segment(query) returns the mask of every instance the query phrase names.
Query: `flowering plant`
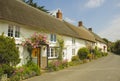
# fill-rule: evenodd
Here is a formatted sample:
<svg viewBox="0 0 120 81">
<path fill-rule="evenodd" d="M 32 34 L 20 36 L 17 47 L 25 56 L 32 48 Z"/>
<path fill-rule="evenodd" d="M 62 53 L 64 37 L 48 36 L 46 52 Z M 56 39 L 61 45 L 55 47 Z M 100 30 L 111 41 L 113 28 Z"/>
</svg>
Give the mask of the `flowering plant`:
<svg viewBox="0 0 120 81">
<path fill-rule="evenodd" d="M 23 46 L 31 46 L 32 48 L 36 48 L 40 45 L 43 44 L 47 44 L 48 42 L 47 41 L 47 37 L 43 35 L 38 33 L 34 33 L 31 37 L 26 39 L 25 42 L 22 43 Z"/>
<path fill-rule="evenodd" d="M 67 60 L 59 61 L 61 60 L 56 60 L 51 62 L 50 62 L 48 66 L 49 71 L 55 71 L 69 67 L 68 66 L 68 61 Z"/>
</svg>

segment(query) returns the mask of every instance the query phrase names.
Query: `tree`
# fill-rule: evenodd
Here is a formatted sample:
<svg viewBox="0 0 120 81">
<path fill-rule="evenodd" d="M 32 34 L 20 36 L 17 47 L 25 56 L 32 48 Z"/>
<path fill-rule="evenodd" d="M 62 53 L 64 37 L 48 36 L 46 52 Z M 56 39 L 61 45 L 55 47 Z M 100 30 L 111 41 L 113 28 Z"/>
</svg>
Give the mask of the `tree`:
<svg viewBox="0 0 120 81">
<path fill-rule="evenodd" d="M 4 34 L 0 35 L 0 64 L 2 65 L 3 64 L 12 65 L 16 65 L 20 62 L 19 55 L 19 51 L 16 47 L 15 41 L 14 38 L 12 38 L 4 36 Z"/>
<path fill-rule="evenodd" d="M 120 40 L 117 40 L 114 45 L 114 52 L 118 54 L 120 54 Z"/>
<path fill-rule="evenodd" d="M 28 1 L 24 0 L 22 1 L 26 3 L 29 5 L 31 5 L 31 6 L 36 8 L 47 13 L 49 13 L 47 9 L 45 9 L 45 6 L 38 6 L 37 3 L 33 2 L 33 0 L 26 0 Z"/>
</svg>

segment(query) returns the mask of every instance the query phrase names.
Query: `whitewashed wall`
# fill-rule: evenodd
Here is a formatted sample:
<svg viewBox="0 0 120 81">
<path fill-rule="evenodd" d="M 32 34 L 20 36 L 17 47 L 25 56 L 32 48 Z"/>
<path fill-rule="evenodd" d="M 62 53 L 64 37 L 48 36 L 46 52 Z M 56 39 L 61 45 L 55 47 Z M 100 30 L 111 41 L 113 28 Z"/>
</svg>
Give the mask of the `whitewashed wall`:
<svg viewBox="0 0 120 81">
<path fill-rule="evenodd" d="M 79 39 L 75 39 L 75 44 L 72 44 L 72 37 L 70 37 L 64 36 L 63 39 L 64 39 L 65 47 L 64 52 L 65 54 L 63 58 L 69 60 L 67 61 L 71 61 L 72 57 L 76 55 L 77 55 L 78 50 L 83 47 L 87 47 L 86 46 L 85 40 Z M 75 55 L 72 54 L 72 49 L 75 49 Z"/>
<path fill-rule="evenodd" d="M 7 35 L 8 29 L 7 31 L 8 27 L 8 26 L 9 25 L 4 22 L 0 22 L 0 34 L 2 34 L 4 32 L 5 35 Z"/>
<path fill-rule="evenodd" d="M 101 49 L 102 52 L 107 52 L 107 45 L 99 41 L 98 42 L 97 40 L 96 45 L 99 49 Z M 104 45 L 106 47 L 104 51 Z"/>
<path fill-rule="evenodd" d="M 19 47 L 20 54 L 20 58 L 21 60 L 20 64 L 17 65 L 19 66 L 26 63 L 26 59 L 29 55 L 29 53 L 28 53 L 26 48 L 22 48 L 24 47 L 19 44 L 23 43 L 21 42 L 25 40 L 25 38 L 29 38 L 30 36 L 36 32 L 42 32 L 37 29 L 33 29 L 26 27 L 22 25 L 20 25 L 20 38 L 15 38 L 16 40 L 17 47 Z M 77 53 L 79 49 L 79 48 L 86 47 L 86 41 L 84 40 L 75 38 L 75 43 L 73 46 L 72 41 L 72 37 L 64 36 L 62 36 L 62 37 L 64 41 L 65 46 L 64 44 L 64 51 L 63 49 L 64 53 L 63 59 L 65 60 L 68 59 L 66 60 L 71 61 L 72 55 L 73 57 L 72 53 L 72 49 L 75 49 L 75 55 L 77 55 Z M 0 22 L 0 33 L 4 32 L 6 36 L 8 32 L 8 25 L 10 24 L 6 24 L 10 22 L 5 23 L 5 20 L 3 24 L 3 22 Z M 58 44 L 51 42 L 50 41 L 50 34 L 42 33 L 42 34 L 46 35 L 48 39 L 46 40 L 49 40 L 49 46 L 52 47 L 56 46 Z M 44 56 L 46 52 L 43 52 L 42 50 L 42 52 Z M 102 46 L 99 44 L 98 42 L 98 46 Z M 58 34 L 57 37 L 59 36 Z"/>
<path fill-rule="evenodd" d="M 33 34 L 36 32 L 38 32 L 38 30 L 32 30 L 24 26 L 21 26 L 20 24 L 20 38 L 15 38 L 15 42 L 17 47 L 19 48 L 19 56 L 21 57 L 19 57 L 21 60 L 19 64 L 16 66 L 19 66 L 24 65 L 27 61 L 28 56 L 29 58 L 29 52 L 28 54 L 27 48 L 25 48 L 21 45 L 22 41 L 23 41 L 27 38 L 28 38 Z M 5 36 L 7 36 L 8 32 L 8 25 L 11 24 L 11 22 L 6 21 L 8 22 L 3 21 L 3 23 L 1 20 L 0 25 L 0 33 L 1 35 L 4 31 Z M 16 24 L 12 23 L 14 25 L 19 25 L 17 24 Z M 10 24 L 8 24 L 8 23 L 9 23 Z"/>
<path fill-rule="evenodd" d="M 86 41 L 81 39 L 76 39 L 75 47 L 76 51 L 76 55 L 78 51 L 78 50 L 83 47 L 86 47 Z"/>
</svg>

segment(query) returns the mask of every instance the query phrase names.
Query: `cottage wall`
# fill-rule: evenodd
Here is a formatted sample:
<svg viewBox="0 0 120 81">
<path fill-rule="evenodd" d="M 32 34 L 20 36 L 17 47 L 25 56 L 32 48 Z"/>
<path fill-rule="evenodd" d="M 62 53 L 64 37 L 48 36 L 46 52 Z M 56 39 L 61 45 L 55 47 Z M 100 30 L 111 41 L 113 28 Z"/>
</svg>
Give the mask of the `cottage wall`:
<svg viewBox="0 0 120 81">
<path fill-rule="evenodd" d="M 72 56 L 78 55 L 77 54 L 77 53 L 79 49 L 79 48 L 86 47 L 86 40 L 85 40 L 74 38 L 75 42 L 74 44 L 72 43 L 73 37 L 65 36 L 61 36 L 64 41 L 64 46 L 63 55 L 63 59 L 66 60 L 71 61 Z M 29 58 L 29 51 L 28 53 L 27 48 L 25 48 L 21 45 L 22 41 L 25 41 L 25 39 L 30 37 L 30 36 L 36 32 L 42 32 L 38 30 L 33 28 L 25 27 L 27 26 L 17 24 L 18 25 L 20 26 L 20 38 L 15 38 L 17 47 L 19 48 L 20 53 L 20 57 L 21 61 L 20 64 L 17 65 L 20 66 L 26 63 L 27 61 L 28 56 Z M 4 32 L 7 37 L 8 29 L 8 25 L 11 24 L 11 22 L 7 22 L 3 21 L 5 22 L 0 22 L 0 33 Z M 51 42 L 50 39 L 50 34 L 48 33 L 42 33 L 44 32 L 40 33 L 46 35 L 48 39 L 47 39 L 49 42 L 49 46 L 51 47 L 55 47 L 59 46 L 57 44 L 57 42 Z M 43 56 L 46 54 L 44 53 L 47 53 L 45 49 L 43 52 L 43 50 L 41 51 Z M 60 35 L 57 34 L 56 37 L 58 38 Z M 36 61 L 37 58 L 34 58 L 33 61 Z M 12 24 L 16 25 L 16 23 L 12 23 Z M 50 59 L 52 59 L 51 57 Z"/>
</svg>

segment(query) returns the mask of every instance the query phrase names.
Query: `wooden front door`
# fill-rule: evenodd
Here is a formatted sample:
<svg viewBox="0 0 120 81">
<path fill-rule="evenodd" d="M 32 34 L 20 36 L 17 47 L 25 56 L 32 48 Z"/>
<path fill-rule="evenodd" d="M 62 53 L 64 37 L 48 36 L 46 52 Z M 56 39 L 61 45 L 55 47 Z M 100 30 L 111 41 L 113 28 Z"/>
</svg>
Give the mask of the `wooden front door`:
<svg viewBox="0 0 120 81">
<path fill-rule="evenodd" d="M 37 60 L 36 61 L 35 64 L 36 62 L 38 66 L 41 67 L 41 52 L 40 48 L 33 48 L 32 53 L 32 58 Z"/>
<path fill-rule="evenodd" d="M 45 69 L 47 66 L 47 50 L 45 50 L 48 48 L 45 47 L 41 47 L 39 48 L 35 48 L 32 50 L 32 54 L 33 60 L 35 57 L 36 61 L 35 59 L 36 62 L 35 62 L 40 68 Z M 43 48 L 47 48 L 45 49 Z"/>
</svg>

